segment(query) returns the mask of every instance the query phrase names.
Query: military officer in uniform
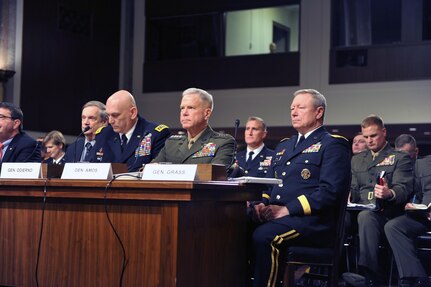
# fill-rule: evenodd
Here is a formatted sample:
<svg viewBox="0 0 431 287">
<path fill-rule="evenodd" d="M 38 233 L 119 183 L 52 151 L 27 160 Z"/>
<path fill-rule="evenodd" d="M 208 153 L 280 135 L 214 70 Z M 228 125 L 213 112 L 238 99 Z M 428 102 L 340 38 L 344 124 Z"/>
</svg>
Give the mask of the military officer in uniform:
<svg viewBox="0 0 431 287">
<path fill-rule="evenodd" d="M 129 171 L 138 171 L 144 164 L 148 163 L 155 158 L 164 145 L 166 140 L 170 135 L 169 129 L 166 125 L 153 123 L 148 121 L 139 115 L 135 100 L 133 96 L 128 91 L 120 90 L 109 97 L 106 103 L 106 109 L 109 119 L 109 126 L 104 129 L 103 136 L 102 145 L 96 145 L 97 156 L 103 162 L 126 163 Z"/>
<path fill-rule="evenodd" d="M 165 145 L 153 162 L 167 162 L 177 164 L 196 164 L 205 163 L 222 164 L 229 168 L 233 161 L 235 141 L 233 137 L 229 135 L 216 132 L 212 130 L 208 123 L 213 110 L 213 96 L 204 90 L 196 88 L 189 88 L 183 92 L 180 107 L 180 121 L 183 128 L 187 131 L 187 135 L 173 135 L 167 140 Z"/>
<path fill-rule="evenodd" d="M 348 191 L 350 180 L 350 145 L 347 139 L 329 134 L 322 125 L 326 108 L 326 99 L 321 93 L 312 89 L 296 90 L 290 109 L 292 124 L 299 134 L 287 140 L 281 142 L 277 147 L 267 176 L 282 179 L 282 184 L 273 187 L 271 191 L 263 195 L 264 201 L 253 206 L 253 218 L 261 223 L 253 233 L 253 244 L 255 252 L 254 287 L 276 286 L 277 279 L 281 274 L 278 269 L 280 253 L 285 248 L 294 245 L 332 246 L 336 225 L 337 208 Z"/>
<path fill-rule="evenodd" d="M 388 220 L 402 214 L 403 210 L 413 191 L 413 172 L 411 159 L 408 154 L 393 149 L 386 140 L 386 131 L 382 119 L 375 115 L 370 115 L 361 122 L 362 133 L 367 143 L 368 149 L 354 156 L 351 163 L 352 168 L 351 197 L 351 202 L 375 206 L 373 210 L 362 210 L 357 216 L 359 239 L 359 265 L 361 276 L 350 273 L 343 274 L 343 278 L 352 286 L 375 286 L 379 271 L 378 252 L 379 244 L 384 236 L 384 226 Z"/>
<path fill-rule="evenodd" d="M 239 167 L 236 170 L 239 175 L 231 175 L 234 177 L 241 175 L 256 177 L 265 177 L 270 166 L 274 151 L 265 146 L 264 141 L 267 135 L 267 130 L 265 122 L 261 118 L 253 116 L 248 118 L 246 125 L 244 136 L 245 142 L 247 144 L 247 148 L 237 153 L 235 164 Z"/>
<path fill-rule="evenodd" d="M 409 211 L 404 215 L 390 220 L 385 226 L 385 233 L 392 250 L 397 267 L 400 280 L 399 287 L 429 287 L 431 285 L 424 267 L 418 257 L 415 245 L 415 238 L 427 232 L 431 231 L 431 212 L 429 211 Z M 431 204 L 431 156 L 416 160 L 415 175 L 415 195 L 416 203 L 421 203 L 427 205 Z M 413 207 L 411 203 L 407 203 L 406 209 Z"/>
<path fill-rule="evenodd" d="M 108 120 L 105 104 L 99 101 L 89 101 L 82 106 L 81 119 L 81 133 L 84 137 L 77 138 L 76 141 L 69 145 L 64 158 L 66 162 L 97 162 L 96 157 L 96 149 L 93 148 L 100 137 L 100 133 L 104 127 L 106 127 Z"/>
</svg>

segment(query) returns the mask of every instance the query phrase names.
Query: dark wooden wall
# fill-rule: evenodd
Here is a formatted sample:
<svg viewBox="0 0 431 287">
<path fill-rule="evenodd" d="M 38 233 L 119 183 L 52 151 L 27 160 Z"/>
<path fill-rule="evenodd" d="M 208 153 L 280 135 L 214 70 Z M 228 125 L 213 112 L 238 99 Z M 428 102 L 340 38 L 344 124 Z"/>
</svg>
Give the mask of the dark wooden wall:
<svg viewBox="0 0 431 287">
<path fill-rule="evenodd" d="M 26 1 L 24 7 L 21 94 L 20 105 L 24 113 L 24 129 L 47 132 L 54 129 L 59 130 L 66 134 L 78 134 L 80 130 L 80 118 L 82 105 L 89 100 L 98 100 L 105 102 L 106 98 L 118 89 L 121 0 L 41 0 L 39 1 Z"/>
</svg>

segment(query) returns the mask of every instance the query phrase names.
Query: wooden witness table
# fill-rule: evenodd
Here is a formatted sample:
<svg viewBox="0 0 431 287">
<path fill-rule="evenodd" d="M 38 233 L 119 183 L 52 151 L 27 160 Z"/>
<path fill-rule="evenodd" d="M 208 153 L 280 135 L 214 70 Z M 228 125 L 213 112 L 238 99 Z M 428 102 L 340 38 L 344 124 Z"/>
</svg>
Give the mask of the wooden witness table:
<svg viewBox="0 0 431 287">
<path fill-rule="evenodd" d="M 107 192 L 107 206 L 110 217 L 125 247 L 127 262 L 122 286 L 142 287 L 163 286 L 201 287 L 222 286 L 246 286 L 246 200 L 257 200 L 261 198 L 261 186 L 254 184 L 247 185 L 229 182 L 173 182 L 116 180 Z M 36 286 L 35 275 L 38 245 L 41 226 L 44 189 L 46 184 L 46 204 L 38 270 L 38 286 L 119 286 L 123 260 L 122 249 L 109 224 L 105 213 L 104 192 L 108 181 L 96 180 L 80 180 L 41 179 L 37 180 L 0 180 L 0 285 L 23 286 Z"/>
</svg>

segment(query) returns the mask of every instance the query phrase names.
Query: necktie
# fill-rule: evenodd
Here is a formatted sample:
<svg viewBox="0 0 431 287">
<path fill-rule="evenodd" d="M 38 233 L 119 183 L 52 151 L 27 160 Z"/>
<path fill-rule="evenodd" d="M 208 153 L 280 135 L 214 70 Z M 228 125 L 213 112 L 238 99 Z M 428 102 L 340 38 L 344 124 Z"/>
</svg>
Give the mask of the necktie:
<svg viewBox="0 0 431 287">
<path fill-rule="evenodd" d="M 191 139 L 188 143 L 188 148 L 190 149 L 194 143 L 193 139 L 192 141 Z"/>
<path fill-rule="evenodd" d="M 252 151 L 250 151 L 248 155 L 248 156 L 246 163 L 248 167 L 251 163 L 253 156 L 254 152 Z"/>
<path fill-rule="evenodd" d="M 2 161 L 3 154 L 2 153 L 3 143 L 0 143 L 0 161 Z"/>
<path fill-rule="evenodd" d="M 127 143 L 127 138 L 125 134 L 123 134 L 121 138 L 121 150 L 124 151 L 126 147 Z"/>
<path fill-rule="evenodd" d="M 89 161 L 90 151 L 92 148 L 92 144 L 89 142 L 88 141 L 85 145 L 86 153 L 85 151 L 84 162 L 88 162 Z"/>
<path fill-rule="evenodd" d="M 296 150 L 296 147 L 302 143 L 304 140 L 305 138 L 302 134 L 299 138 L 299 139 L 296 144 L 295 147 Z"/>
</svg>

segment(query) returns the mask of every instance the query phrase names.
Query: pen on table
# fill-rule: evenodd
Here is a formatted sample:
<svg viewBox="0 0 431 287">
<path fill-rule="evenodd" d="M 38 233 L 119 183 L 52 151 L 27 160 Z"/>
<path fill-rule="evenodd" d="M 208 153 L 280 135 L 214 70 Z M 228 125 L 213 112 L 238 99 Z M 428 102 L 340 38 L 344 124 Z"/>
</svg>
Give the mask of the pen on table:
<svg viewBox="0 0 431 287">
<path fill-rule="evenodd" d="M 415 194 L 412 199 L 411 203 L 415 203 L 416 195 L 417 194 Z"/>
</svg>

